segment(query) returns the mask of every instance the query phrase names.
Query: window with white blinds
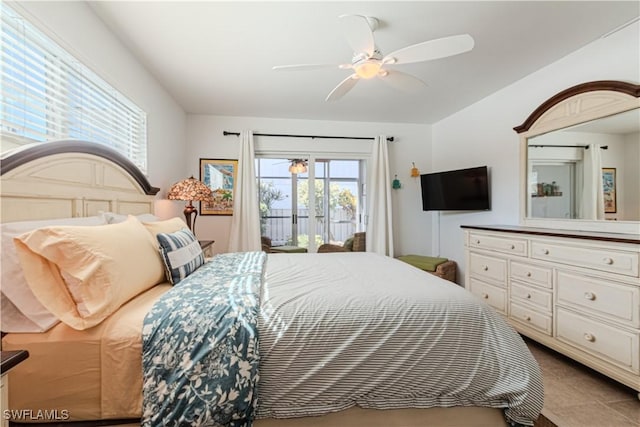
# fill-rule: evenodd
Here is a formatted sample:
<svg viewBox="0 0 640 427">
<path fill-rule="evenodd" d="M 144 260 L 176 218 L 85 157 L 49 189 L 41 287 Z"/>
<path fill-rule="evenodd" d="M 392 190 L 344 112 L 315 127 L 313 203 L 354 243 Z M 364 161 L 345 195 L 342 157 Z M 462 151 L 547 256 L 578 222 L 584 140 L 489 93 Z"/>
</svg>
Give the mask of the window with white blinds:
<svg viewBox="0 0 640 427">
<path fill-rule="evenodd" d="M 147 154 L 146 113 L 57 44 L 42 33 L 16 12 L 5 4 L 0 4 L 2 33 L 1 64 L 1 113 L 0 122 L 3 142 L 2 151 L 24 144 L 65 139 L 85 140 L 110 146 L 128 158 L 146 173 Z"/>
</svg>

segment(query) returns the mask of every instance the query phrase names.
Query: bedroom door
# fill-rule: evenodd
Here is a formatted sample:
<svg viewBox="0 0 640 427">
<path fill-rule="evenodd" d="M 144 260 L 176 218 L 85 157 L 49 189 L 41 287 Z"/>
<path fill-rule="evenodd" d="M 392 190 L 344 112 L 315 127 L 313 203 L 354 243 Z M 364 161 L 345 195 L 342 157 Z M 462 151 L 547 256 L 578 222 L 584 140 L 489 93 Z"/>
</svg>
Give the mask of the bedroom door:
<svg viewBox="0 0 640 427">
<path fill-rule="evenodd" d="M 573 195 L 577 193 L 575 192 L 576 174 L 576 167 L 574 162 L 561 162 L 547 163 L 534 161 L 532 167 L 532 171 L 530 175 L 532 184 L 531 194 L 530 215 L 537 218 L 562 218 L 569 219 L 576 218 L 576 201 Z"/>
</svg>

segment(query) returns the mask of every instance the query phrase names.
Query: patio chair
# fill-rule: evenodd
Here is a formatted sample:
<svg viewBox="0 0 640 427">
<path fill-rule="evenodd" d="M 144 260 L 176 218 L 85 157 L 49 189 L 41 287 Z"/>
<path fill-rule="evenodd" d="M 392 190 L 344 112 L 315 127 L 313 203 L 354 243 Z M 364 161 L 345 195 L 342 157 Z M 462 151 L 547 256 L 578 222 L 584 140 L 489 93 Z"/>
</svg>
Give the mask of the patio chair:
<svg viewBox="0 0 640 427">
<path fill-rule="evenodd" d="M 318 247 L 318 253 L 339 252 L 362 252 L 366 251 L 366 232 L 357 232 L 351 237 L 345 240 L 344 245 L 328 244 L 324 244 Z"/>
<path fill-rule="evenodd" d="M 271 253 L 271 250 L 272 242 L 270 238 L 265 236 L 261 236 L 262 251 L 266 252 L 267 253 Z"/>
</svg>

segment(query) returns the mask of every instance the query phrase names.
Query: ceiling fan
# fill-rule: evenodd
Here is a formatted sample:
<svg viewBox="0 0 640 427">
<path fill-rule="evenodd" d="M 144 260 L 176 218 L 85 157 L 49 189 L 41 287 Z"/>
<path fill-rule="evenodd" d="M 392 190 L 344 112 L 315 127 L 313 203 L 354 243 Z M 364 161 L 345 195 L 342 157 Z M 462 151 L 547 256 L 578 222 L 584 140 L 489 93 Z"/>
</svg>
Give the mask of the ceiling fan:
<svg viewBox="0 0 640 427">
<path fill-rule="evenodd" d="M 307 161 L 304 159 L 293 159 L 291 160 L 291 164 L 289 167 L 289 172 L 297 174 L 299 174 L 307 172 Z"/>
<path fill-rule="evenodd" d="M 289 172 L 298 174 L 307 172 L 308 161 L 305 159 L 288 159 L 288 160 L 281 162 L 274 163 L 274 165 L 286 163 L 290 164 L 289 168 Z"/>
<path fill-rule="evenodd" d="M 405 64 L 438 59 L 463 53 L 471 50 L 474 46 L 474 39 L 468 34 L 457 35 L 431 40 L 408 46 L 385 55 L 376 47 L 373 32 L 379 27 L 379 21 L 375 17 L 360 15 L 341 15 L 340 18 L 348 43 L 355 52 L 351 63 L 338 65 L 337 68 L 351 70 L 352 74 L 339 83 L 326 97 L 325 101 L 335 101 L 343 97 L 347 92 L 353 88 L 360 79 L 378 78 L 392 86 L 408 92 L 425 87 L 425 83 L 415 76 L 393 69 L 386 68 L 387 65 Z M 274 70 L 290 71 L 319 69 L 337 66 L 326 64 L 298 64 L 292 65 L 273 66 Z"/>
</svg>

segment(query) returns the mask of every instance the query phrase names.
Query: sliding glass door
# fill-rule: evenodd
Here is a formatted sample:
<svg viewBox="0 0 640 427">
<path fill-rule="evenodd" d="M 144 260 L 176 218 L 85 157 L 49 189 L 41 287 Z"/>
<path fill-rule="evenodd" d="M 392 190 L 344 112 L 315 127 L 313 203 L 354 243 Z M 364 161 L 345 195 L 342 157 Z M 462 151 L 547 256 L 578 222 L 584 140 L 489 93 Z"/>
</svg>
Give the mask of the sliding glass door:
<svg viewBox="0 0 640 427">
<path fill-rule="evenodd" d="M 256 167 L 259 190 L 261 226 L 262 235 L 270 238 L 273 246 L 295 246 L 305 248 L 313 253 L 319 245 L 330 242 L 340 244 L 355 232 L 363 229 L 364 205 L 363 185 L 364 179 L 364 160 L 323 159 L 310 157 L 305 160 L 307 172 L 291 173 L 289 168 L 293 159 L 287 158 L 260 157 L 256 159 Z"/>
<path fill-rule="evenodd" d="M 262 235 L 270 238 L 273 246 L 300 246 L 298 226 L 301 220 L 308 219 L 308 213 L 298 211 L 298 180 L 307 180 L 307 173 L 293 174 L 289 171 L 290 160 L 283 158 L 256 158 L 256 172 L 259 189 L 259 204 Z"/>
<path fill-rule="evenodd" d="M 315 162 L 316 207 L 315 205 L 316 223 L 319 243 L 328 243 L 341 244 L 348 238 L 361 229 L 363 213 L 361 208 L 362 204 L 361 180 L 361 160 L 340 160 L 320 159 Z"/>
</svg>

